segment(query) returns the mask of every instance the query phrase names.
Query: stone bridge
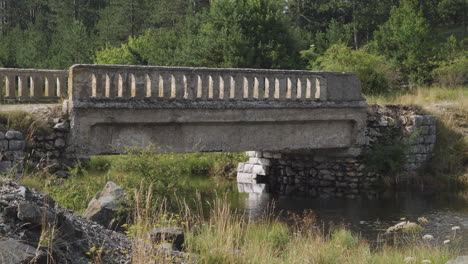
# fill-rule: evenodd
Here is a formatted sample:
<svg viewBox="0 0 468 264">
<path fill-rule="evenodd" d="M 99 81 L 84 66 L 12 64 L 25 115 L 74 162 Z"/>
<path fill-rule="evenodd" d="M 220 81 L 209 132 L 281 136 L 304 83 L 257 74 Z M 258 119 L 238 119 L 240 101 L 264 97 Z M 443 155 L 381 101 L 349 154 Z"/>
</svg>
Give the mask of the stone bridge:
<svg viewBox="0 0 468 264">
<path fill-rule="evenodd" d="M 357 144 L 365 126 L 367 104 L 362 96 L 359 79 L 352 73 L 242 69 L 226 69 L 100 65 L 74 65 L 69 72 L 69 97 L 65 102 L 71 123 L 71 148 L 79 156 L 123 153 L 128 146 L 146 146 L 150 143 L 163 148 L 161 150 L 179 153 L 224 151 L 228 152 L 253 150 L 260 151 L 302 151 L 316 149 L 345 149 Z"/>
<path fill-rule="evenodd" d="M 415 112 L 397 108 L 368 107 L 365 99 L 361 94 L 360 81 L 354 73 L 323 72 L 286 70 L 223 69 L 114 65 L 76 65 L 65 71 L 0 69 L 0 102 L 63 101 L 63 109 L 70 123 L 70 132 L 67 136 L 66 147 L 62 152 L 79 158 L 94 155 L 123 153 L 130 147 L 143 147 L 153 144 L 162 152 L 185 153 L 189 152 L 248 151 L 249 161 L 239 164 L 238 171 L 239 190 L 252 193 L 270 192 L 289 195 L 354 197 L 366 190 L 373 190 L 373 185 L 378 179 L 378 174 L 364 171 L 366 166 L 360 156 L 361 150 L 372 149 L 372 144 L 378 143 L 388 129 L 394 130 L 399 140 L 409 141 L 412 132 L 419 131 L 408 155 L 408 169 L 413 170 L 419 168 L 430 157 L 435 141 L 435 119 L 430 116 L 421 116 Z M 259 196 L 251 194 L 255 203 Z"/>
<path fill-rule="evenodd" d="M 64 98 L 64 108 L 70 119 L 71 131 L 69 142 L 69 152 L 79 156 L 123 153 L 127 147 L 140 147 L 152 144 L 161 147 L 161 151 L 179 152 L 246 151 L 250 150 L 283 152 L 308 151 L 316 149 L 345 149 L 359 143 L 366 120 L 366 100 L 362 97 L 359 79 L 354 73 L 244 69 L 225 69 L 104 65 L 75 65 L 68 71 L 0 69 L 4 90 L 0 95 L 6 100 L 26 101 L 31 100 L 47 101 Z M 63 88 L 68 80 L 68 92 Z"/>
</svg>

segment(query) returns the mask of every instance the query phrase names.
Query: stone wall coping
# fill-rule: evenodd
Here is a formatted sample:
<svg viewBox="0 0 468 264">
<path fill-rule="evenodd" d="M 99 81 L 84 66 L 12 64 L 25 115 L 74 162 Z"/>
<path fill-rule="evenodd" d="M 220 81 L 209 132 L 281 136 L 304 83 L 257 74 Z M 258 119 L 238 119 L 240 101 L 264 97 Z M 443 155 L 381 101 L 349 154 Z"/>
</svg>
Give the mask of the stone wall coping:
<svg viewBox="0 0 468 264">
<path fill-rule="evenodd" d="M 343 75 L 352 76 L 356 74 L 353 72 L 336 72 L 316 71 L 298 70 L 276 69 L 266 69 L 244 68 L 219 68 L 197 67 L 190 67 L 168 66 L 153 66 L 131 65 L 124 65 L 90 64 L 74 64 L 70 69 L 70 71 L 77 69 L 106 70 L 129 71 L 151 71 L 155 70 L 162 71 L 193 71 L 216 72 L 221 72 L 230 73 L 234 72 L 247 73 L 261 73 L 284 74 L 292 74 L 290 73 L 298 74 L 315 75 L 319 76 L 324 75 Z"/>
</svg>

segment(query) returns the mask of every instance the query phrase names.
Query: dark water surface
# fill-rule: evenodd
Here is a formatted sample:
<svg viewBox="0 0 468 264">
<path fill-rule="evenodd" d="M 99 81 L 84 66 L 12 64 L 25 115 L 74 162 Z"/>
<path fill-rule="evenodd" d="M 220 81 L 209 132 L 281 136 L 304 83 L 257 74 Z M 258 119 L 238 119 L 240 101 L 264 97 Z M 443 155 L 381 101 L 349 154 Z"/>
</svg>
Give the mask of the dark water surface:
<svg viewBox="0 0 468 264">
<path fill-rule="evenodd" d="M 388 227 L 404 221 L 416 222 L 419 217 L 425 217 L 428 221 L 421 235 L 430 234 L 435 238 L 430 243 L 443 244 L 445 240 L 451 240 L 450 245 L 457 241 L 463 253 L 468 253 L 468 193 L 432 193 L 417 191 L 388 191 L 373 199 L 361 199 L 349 200 L 340 198 L 332 199 L 324 199 L 320 198 L 310 199 L 283 197 L 272 197 L 267 194 L 248 194 L 244 201 L 246 215 L 254 219 L 262 216 L 268 207 L 273 203 L 275 208 L 275 212 L 288 211 L 300 213 L 307 209 L 313 210 L 319 223 L 323 223 L 326 227 L 330 222 L 336 225 L 343 225 L 372 243 L 383 242 L 387 236 L 383 235 Z M 460 227 L 459 231 L 451 229 L 456 226 Z"/>
</svg>

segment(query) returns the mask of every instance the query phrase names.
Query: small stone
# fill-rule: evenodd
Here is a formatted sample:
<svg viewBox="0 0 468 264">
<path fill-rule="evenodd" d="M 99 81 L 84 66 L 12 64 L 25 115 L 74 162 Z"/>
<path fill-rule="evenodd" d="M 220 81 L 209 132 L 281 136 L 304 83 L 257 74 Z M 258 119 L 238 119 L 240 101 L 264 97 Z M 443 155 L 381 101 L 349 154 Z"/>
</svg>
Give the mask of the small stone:
<svg viewBox="0 0 468 264">
<path fill-rule="evenodd" d="M 8 150 L 8 140 L 0 140 L 0 151 L 3 151 Z"/>
<path fill-rule="evenodd" d="M 57 138 L 54 143 L 54 146 L 58 148 L 63 148 L 67 145 L 66 144 L 65 140 L 61 138 Z"/>
<path fill-rule="evenodd" d="M 181 250 L 183 246 L 184 242 L 184 233 L 182 228 L 178 227 L 162 227 L 160 228 L 155 228 L 150 231 L 149 230 L 148 236 L 150 240 L 153 244 L 158 244 L 168 242 L 175 246 L 177 249 Z"/>
<path fill-rule="evenodd" d="M 17 131 L 7 131 L 5 135 L 5 138 L 10 140 L 14 139 L 19 140 L 23 139 L 23 136 L 21 132 Z"/>
<path fill-rule="evenodd" d="M 13 151 L 24 150 L 26 144 L 24 140 L 10 140 L 9 143 L 9 150 Z"/>
<path fill-rule="evenodd" d="M 8 173 L 8 172 L 12 166 L 12 162 L 10 161 L 0 161 L 0 174 L 4 174 Z"/>
<path fill-rule="evenodd" d="M 248 157 L 262 157 L 262 152 L 254 151 L 247 151 L 246 154 Z"/>
<path fill-rule="evenodd" d="M 70 127 L 69 123 L 59 123 L 55 125 L 53 129 L 56 131 L 63 132 L 69 132 L 70 128 Z"/>
</svg>

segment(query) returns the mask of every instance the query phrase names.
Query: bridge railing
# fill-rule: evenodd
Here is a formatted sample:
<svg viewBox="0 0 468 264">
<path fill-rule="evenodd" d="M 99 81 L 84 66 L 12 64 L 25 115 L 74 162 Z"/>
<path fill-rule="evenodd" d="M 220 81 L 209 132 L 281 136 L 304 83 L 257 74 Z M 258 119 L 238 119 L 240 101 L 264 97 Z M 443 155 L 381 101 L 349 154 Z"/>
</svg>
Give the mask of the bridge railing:
<svg viewBox="0 0 468 264">
<path fill-rule="evenodd" d="M 130 66 L 125 65 L 74 65 L 70 70 L 70 81 L 71 87 L 70 100 L 107 99 L 144 99 L 167 100 L 294 100 L 308 101 L 306 100 L 362 100 L 359 80 L 354 73 L 339 73 L 304 71 L 282 70 L 232 69 L 193 68 L 179 67 Z"/>
<path fill-rule="evenodd" d="M 0 99 L 8 101 L 27 101 L 25 102 L 34 101 L 56 101 L 60 98 L 64 98 L 68 97 L 67 86 L 68 88 L 68 71 L 58 70 L 47 70 L 25 69 L 0 68 Z"/>
</svg>

